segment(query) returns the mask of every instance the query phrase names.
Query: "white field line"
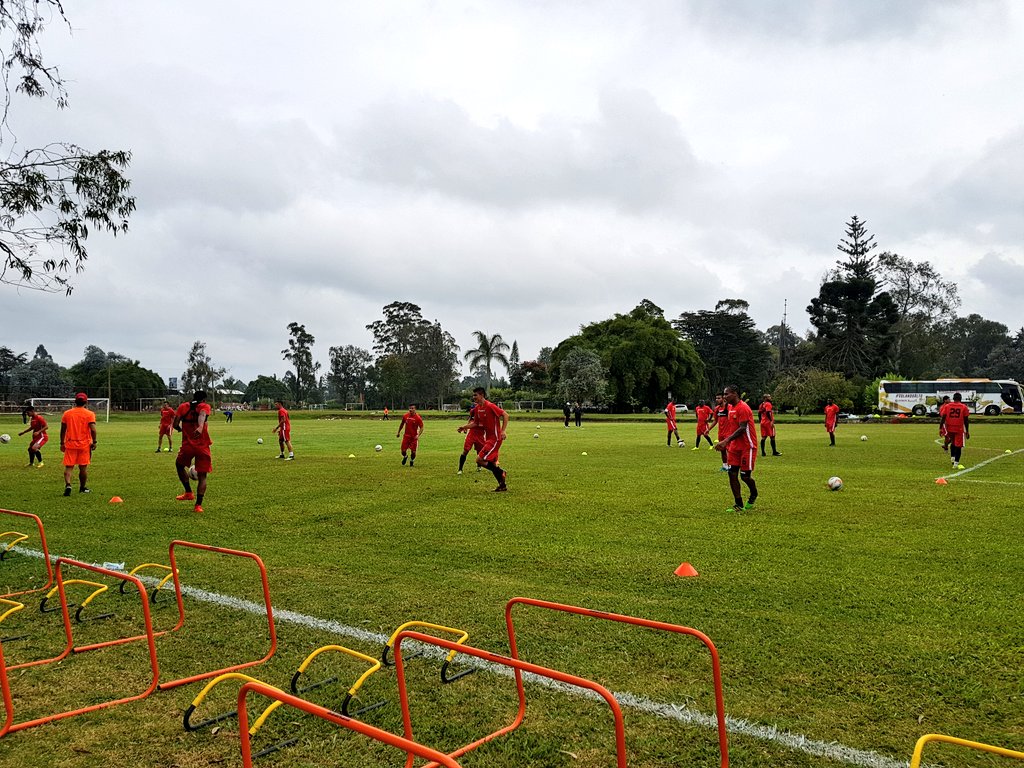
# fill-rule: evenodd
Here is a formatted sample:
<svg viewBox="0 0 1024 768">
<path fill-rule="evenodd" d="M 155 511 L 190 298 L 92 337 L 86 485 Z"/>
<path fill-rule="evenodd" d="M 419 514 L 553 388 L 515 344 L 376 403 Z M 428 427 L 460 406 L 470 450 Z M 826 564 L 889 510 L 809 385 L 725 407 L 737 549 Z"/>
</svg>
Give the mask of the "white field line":
<svg viewBox="0 0 1024 768">
<path fill-rule="evenodd" d="M 1013 486 L 1017 487 L 1024 486 L 1024 482 L 1001 481 L 991 480 L 977 480 L 973 479 L 959 478 L 957 482 L 981 484 L 993 484 L 1007 486 Z"/>
<path fill-rule="evenodd" d="M 858 749 L 835 742 L 820 741 L 798 734 L 726 715 L 727 732 L 774 743 L 791 750 L 862 768 L 907 768 L 909 762 L 893 759 L 872 751 Z M 705 714 L 681 704 L 659 702 L 628 692 L 612 692 L 621 706 L 666 719 L 715 730 L 718 722 L 713 714 Z M 289 623 L 382 646 L 389 640 L 389 636 L 288 610 L 274 609 L 275 621 Z M 264 604 L 183 585 L 181 592 L 197 600 L 256 615 L 266 615 Z M 525 672 L 523 680 L 573 696 L 600 700 L 599 694 Z M 506 666 L 466 657 L 460 663 L 508 678 L 514 677 L 514 671 Z M 443 659 L 448 651 L 432 646 L 422 647 L 425 655 Z M 14 550 L 28 556 L 43 558 L 41 551 L 15 546 Z M 144 576 L 143 582 L 155 585 L 159 580 Z M 58 557 L 51 554 L 51 561 Z"/>
<path fill-rule="evenodd" d="M 1024 449 L 1018 449 L 1008 454 L 1004 452 L 996 456 L 978 463 L 966 469 L 943 476 L 946 480 L 957 478 L 974 471 L 993 462 L 1012 456 L 1019 454 L 1024 453 Z"/>
</svg>

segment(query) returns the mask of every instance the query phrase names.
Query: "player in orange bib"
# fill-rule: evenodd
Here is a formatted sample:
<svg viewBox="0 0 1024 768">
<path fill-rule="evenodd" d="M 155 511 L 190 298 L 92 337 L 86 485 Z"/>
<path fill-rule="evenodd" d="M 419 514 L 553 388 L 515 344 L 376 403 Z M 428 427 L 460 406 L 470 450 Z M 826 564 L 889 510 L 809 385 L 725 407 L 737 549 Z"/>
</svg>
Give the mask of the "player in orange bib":
<svg viewBox="0 0 1024 768">
<path fill-rule="evenodd" d="M 765 394 L 759 409 L 759 416 L 761 436 L 760 447 L 762 456 L 766 456 L 765 449 L 765 445 L 766 439 L 770 441 L 773 456 L 779 456 L 782 454 L 777 450 L 773 406 L 770 394 Z"/>
<path fill-rule="evenodd" d="M 969 418 L 970 410 L 968 406 L 962 402 L 962 393 L 956 392 L 953 396 L 953 401 L 946 406 L 946 410 L 940 421 L 940 426 L 945 428 L 949 442 L 949 449 L 953 468 L 959 468 L 965 440 L 970 438 L 969 431 Z"/>
<path fill-rule="evenodd" d="M 830 439 L 830 447 L 835 446 L 835 432 L 838 420 L 839 406 L 835 404 L 832 398 L 828 398 L 827 403 L 824 409 L 825 419 L 825 427 Z"/>
<path fill-rule="evenodd" d="M 79 493 L 90 493 L 87 483 L 88 467 L 91 463 L 91 455 L 97 446 L 96 421 L 95 414 L 84 406 L 88 401 L 87 395 L 81 392 L 76 395 L 74 406 L 62 415 L 60 435 L 60 448 L 64 455 L 64 476 L 65 486 L 63 496 L 71 496 L 71 479 L 73 467 L 77 465 L 79 469 Z"/>
<path fill-rule="evenodd" d="M 29 461 L 28 466 L 33 466 L 34 460 L 38 460 L 38 467 L 43 468 L 43 458 L 41 454 L 41 449 L 48 441 L 48 426 L 44 417 L 38 413 L 33 406 L 26 408 L 24 414 L 29 420 L 29 426 L 17 435 L 21 436 L 31 431 L 32 435 L 28 448 Z"/>
<path fill-rule="evenodd" d="M 395 437 L 402 437 L 402 431 L 405 430 L 405 435 L 402 439 L 401 449 L 403 466 L 408 460 L 410 467 L 414 466 L 419 438 L 424 428 L 423 418 L 417 413 L 417 405 L 414 403 L 409 406 L 409 410 L 402 418 Z"/>
<path fill-rule="evenodd" d="M 726 422 L 726 436 L 713 446 L 725 454 L 728 465 L 730 486 L 734 496 L 734 506 L 729 511 L 740 511 L 752 509 L 758 496 L 758 490 L 752 475 L 756 459 L 757 449 L 756 431 L 752 411 L 748 405 L 740 399 L 736 385 L 729 385 L 724 388 L 724 398 L 728 405 L 728 416 Z M 741 479 L 750 492 L 747 504 L 743 503 L 740 483 Z"/>
</svg>

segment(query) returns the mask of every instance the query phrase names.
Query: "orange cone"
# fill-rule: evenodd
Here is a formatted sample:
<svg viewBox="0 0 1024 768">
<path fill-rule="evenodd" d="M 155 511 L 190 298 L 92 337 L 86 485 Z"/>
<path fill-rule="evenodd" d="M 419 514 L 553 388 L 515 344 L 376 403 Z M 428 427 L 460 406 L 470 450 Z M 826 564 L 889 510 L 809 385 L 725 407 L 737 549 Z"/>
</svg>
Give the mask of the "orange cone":
<svg viewBox="0 0 1024 768">
<path fill-rule="evenodd" d="M 684 577 L 695 577 L 699 575 L 695 568 L 687 562 L 684 562 L 674 570 L 674 575 Z"/>
<path fill-rule="evenodd" d="M 935 483 L 939 485 L 948 485 L 948 481 L 945 478 L 941 477 L 937 479 L 936 479 Z"/>
<path fill-rule="evenodd" d="M 111 498 L 109 503 L 123 503 L 123 499 L 119 496 L 115 496 Z"/>
</svg>

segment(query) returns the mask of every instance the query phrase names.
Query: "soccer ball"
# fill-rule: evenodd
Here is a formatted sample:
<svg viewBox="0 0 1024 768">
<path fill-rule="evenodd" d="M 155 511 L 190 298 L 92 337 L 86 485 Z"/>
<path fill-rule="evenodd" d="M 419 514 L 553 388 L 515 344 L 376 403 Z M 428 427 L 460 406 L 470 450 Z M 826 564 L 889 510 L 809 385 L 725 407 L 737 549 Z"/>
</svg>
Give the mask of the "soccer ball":
<svg viewBox="0 0 1024 768">
<path fill-rule="evenodd" d="M 378 444 L 376 444 L 374 450 L 377 452 L 381 452 L 383 448 L 382 449 L 382 445 Z"/>
<path fill-rule="evenodd" d="M 192 480 L 198 480 L 198 474 L 194 466 L 190 466 L 187 471 L 188 477 Z"/>
<path fill-rule="evenodd" d="M 678 443 L 678 447 L 681 448 L 685 447 L 685 441 L 683 440 L 679 440 Z"/>
<path fill-rule="evenodd" d="M 537 439 L 538 437 L 539 439 L 539 435 L 538 433 L 534 433 L 533 438 Z"/>
<path fill-rule="evenodd" d="M 263 442 L 263 438 L 258 438 L 256 443 L 262 445 L 264 441 Z"/>
<path fill-rule="evenodd" d="M 842 479 L 837 476 L 834 476 L 828 479 L 827 484 L 828 488 L 832 491 L 837 491 L 843 489 L 843 483 Z"/>
<path fill-rule="evenodd" d="M 10 442 L 12 437 L 8 434 L 4 433 L 5 434 L 0 434 L 0 443 L 4 443 L 5 444 Z"/>
<path fill-rule="evenodd" d="M 867 441 L 867 439 L 868 439 L 866 435 L 862 435 L 860 438 L 861 441 Z"/>
</svg>

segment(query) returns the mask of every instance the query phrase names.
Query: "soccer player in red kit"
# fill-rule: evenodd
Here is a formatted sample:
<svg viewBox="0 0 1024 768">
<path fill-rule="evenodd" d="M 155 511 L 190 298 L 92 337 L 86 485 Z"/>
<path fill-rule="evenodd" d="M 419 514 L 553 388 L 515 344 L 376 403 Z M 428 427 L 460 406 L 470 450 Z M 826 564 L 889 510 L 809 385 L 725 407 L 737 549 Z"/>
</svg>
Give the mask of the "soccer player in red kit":
<svg viewBox="0 0 1024 768">
<path fill-rule="evenodd" d="M 969 407 L 963 403 L 961 393 L 957 392 L 953 394 L 953 401 L 946 406 L 945 412 L 941 419 L 940 424 L 946 431 L 953 468 L 962 468 L 960 462 L 965 439 L 969 439 Z"/>
<path fill-rule="evenodd" d="M 726 420 L 726 436 L 714 445 L 715 449 L 724 452 L 728 466 L 730 486 L 734 496 L 734 506 L 729 511 L 741 511 L 752 508 L 759 494 L 752 476 L 756 459 L 757 447 L 756 430 L 752 411 L 749 406 L 740 399 L 736 385 L 727 385 L 724 389 L 724 398 L 728 405 L 728 416 Z M 743 502 L 740 484 L 740 479 L 748 487 L 750 494 L 745 506 Z"/>
<path fill-rule="evenodd" d="M 728 434 L 728 406 L 723 395 L 716 395 L 715 405 L 712 412 L 713 420 L 713 425 L 717 427 L 717 437 L 718 441 L 722 441 Z M 722 466 L 719 471 L 724 472 L 728 472 L 729 466 L 724 452 L 722 458 Z"/>
<path fill-rule="evenodd" d="M 706 401 L 701 400 L 695 409 L 695 413 L 697 421 L 696 430 L 696 442 L 693 450 L 699 450 L 702 437 L 706 439 L 710 448 L 713 448 L 713 443 L 710 437 L 710 428 L 709 421 L 713 415 L 712 409 L 707 405 Z"/>
<path fill-rule="evenodd" d="M 676 407 L 674 398 L 670 397 L 664 412 L 666 418 L 667 436 L 667 445 L 671 447 L 673 434 L 677 441 L 678 445 L 682 446 L 683 442 L 679 435 L 676 422 Z"/>
<path fill-rule="evenodd" d="M 21 436 L 31 431 L 33 433 L 28 447 L 29 467 L 33 466 L 34 460 L 38 460 L 38 467 L 43 468 L 43 460 L 40 449 L 48 442 L 48 426 L 45 418 L 36 411 L 34 407 L 29 406 L 25 411 L 25 416 L 29 418 L 29 426 L 17 435 Z"/>
<path fill-rule="evenodd" d="M 181 445 L 175 461 L 177 475 L 185 492 L 175 497 L 179 501 L 195 501 L 194 512 L 203 513 L 202 503 L 207 487 L 207 476 L 212 470 L 211 439 L 208 432 L 208 421 L 212 410 L 206 401 L 206 391 L 195 391 L 191 401 L 182 403 L 178 408 L 172 422 L 173 429 L 181 432 Z M 194 496 L 187 469 L 193 462 L 197 477 L 197 488 Z"/>
<path fill-rule="evenodd" d="M 160 414 L 160 421 L 158 431 L 158 444 L 157 453 L 161 452 L 164 437 L 166 436 L 168 444 L 167 453 L 173 449 L 172 434 L 172 425 L 175 414 L 175 410 L 170 406 L 169 402 L 164 401 L 161 407 Z"/>
<path fill-rule="evenodd" d="M 476 421 L 484 431 L 485 438 L 484 443 L 476 459 L 478 466 L 485 468 L 492 472 L 498 482 L 495 492 L 506 492 L 507 472 L 498 466 L 500 445 L 505 440 L 509 417 L 506 411 L 486 399 L 486 390 L 481 387 L 476 387 L 473 396 L 476 407 Z"/>
<path fill-rule="evenodd" d="M 485 441 L 485 431 L 476 420 L 477 405 L 473 405 L 470 409 L 469 417 L 469 421 L 465 424 L 458 428 L 457 432 L 465 432 L 466 436 L 462 453 L 459 460 L 459 465 L 457 474 L 462 475 L 466 459 L 470 450 L 475 449 L 478 455 L 481 451 Z"/>
<path fill-rule="evenodd" d="M 950 397 L 947 395 L 943 397 L 938 409 L 938 414 L 940 418 L 939 427 L 939 436 L 944 439 L 942 447 L 944 451 L 948 451 L 950 442 L 950 439 L 943 418 L 950 402 Z"/>
<path fill-rule="evenodd" d="M 280 453 L 277 459 L 294 460 L 294 454 L 290 438 L 290 420 L 289 413 L 281 400 L 276 400 L 275 404 L 278 410 L 278 424 L 273 431 L 277 432 L 279 436 L 279 443 Z M 286 457 L 284 451 L 287 446 L 288 456 Z"/>
<path fill-rule="evenodd" d="M 765 394 L 758 411 L 760 425 L 761 439 L 760 443 L 761 455 L 766 457 L 765 448 L 766 439 L 770 441 L 773 456 L 777 456 L 781 455 L 776 446 L 775 425 L 773 407 L 770 394 Z"/>
<path fill-rule="evenodd" d="M 411 404 L 407 413 L 402 417 L 396 437 L 402 437 L 403 427 L 405 431 L 401 446 L 402 464 L 405 465 L 408 459 L 410 467 L 414 466 L 419 437 L 424 428 L 424 422 L 417 412 L 417 404 Z M 412 454 L 407 457 L 407 453 Z"/>
<path fill-rule="evenodd" d="M 838 419 L 839 406 L 835 404 L 832 398 L 828 398 L 824 411 L 825 417 L 825 427 L 830 439 L 830 447 L 835 446 L 835 431 Z"/>
</svg>

